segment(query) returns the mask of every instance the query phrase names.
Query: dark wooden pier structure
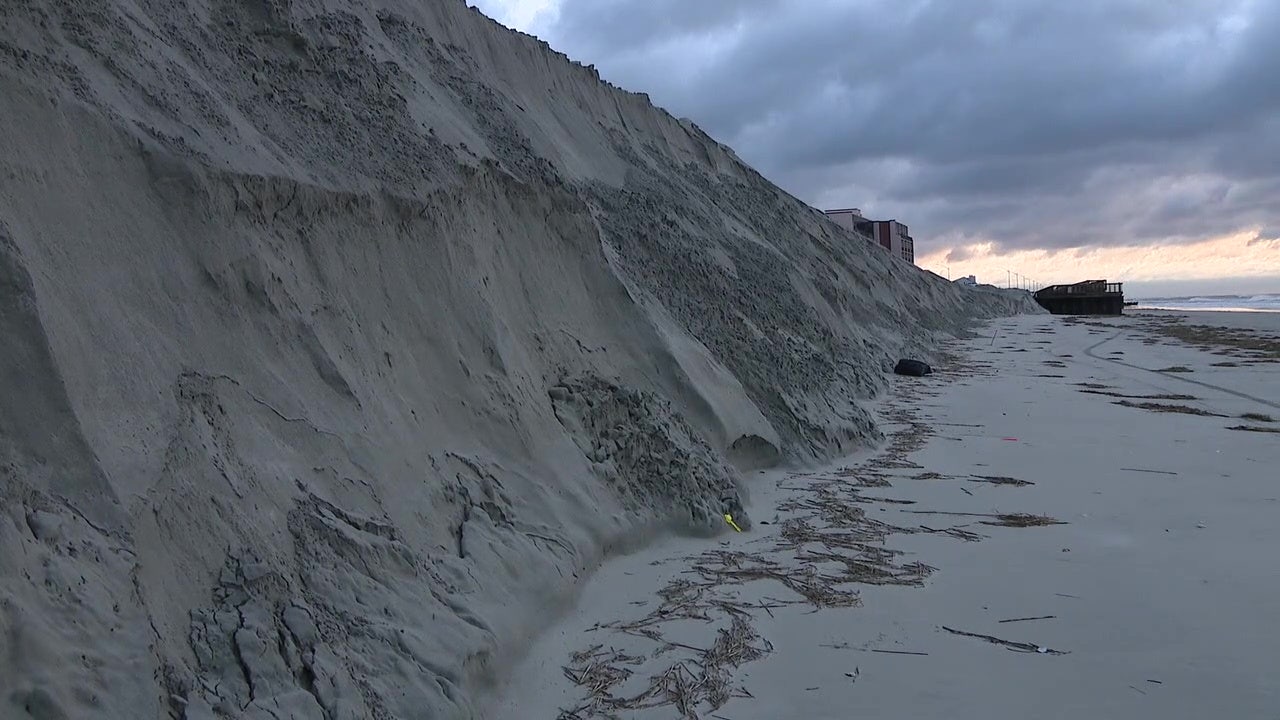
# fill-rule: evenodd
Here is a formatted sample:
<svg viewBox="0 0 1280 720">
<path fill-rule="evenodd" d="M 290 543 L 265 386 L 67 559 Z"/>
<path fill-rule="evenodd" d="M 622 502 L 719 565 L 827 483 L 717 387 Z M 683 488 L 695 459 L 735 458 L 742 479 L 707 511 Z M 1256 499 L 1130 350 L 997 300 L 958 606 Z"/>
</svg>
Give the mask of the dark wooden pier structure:
<svg viewBox="0 0 1280 720">
<path fill-rule="evenodd" d="M 1036 301 L 1052 314 L 1063 315 L 1121 315 L 1125 302 L 1121 283 L 1109 283 L 1105 280 L 1091 280 L 1067 285 L 1054 285 L 1041 289 L 1034 294 Z"/>
</svg>

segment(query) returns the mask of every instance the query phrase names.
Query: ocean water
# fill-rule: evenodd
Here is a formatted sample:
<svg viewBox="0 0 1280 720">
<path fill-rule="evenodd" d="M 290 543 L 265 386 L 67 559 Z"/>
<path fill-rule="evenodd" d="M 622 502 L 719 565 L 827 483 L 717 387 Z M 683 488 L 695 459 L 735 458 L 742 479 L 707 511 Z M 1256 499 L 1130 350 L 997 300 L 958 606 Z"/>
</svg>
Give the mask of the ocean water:
<svg viewBox="0 0 1280 720">
<path fill-rule="evenodd" d="M 1195 311 L 1269 312 L 1280 313 L 1280 293 L 1267 293 L 1254 295 L 1215 295 L 1184 297 L 1171 297 L 1137 298 L 1138 302 L 1137 309 L 1161 309 Z"/>
</svg>

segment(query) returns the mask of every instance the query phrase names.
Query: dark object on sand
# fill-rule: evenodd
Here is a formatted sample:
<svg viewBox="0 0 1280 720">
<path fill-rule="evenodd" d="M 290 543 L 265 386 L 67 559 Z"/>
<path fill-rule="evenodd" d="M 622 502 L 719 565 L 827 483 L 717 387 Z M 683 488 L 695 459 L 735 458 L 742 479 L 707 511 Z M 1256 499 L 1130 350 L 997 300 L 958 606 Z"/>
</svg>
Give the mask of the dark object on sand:
<svg viewBox="0 0 1280 720">
<path fill-rule="evenodd" d="M 1125 303 L 1121 283 L 1109 283 L 1105 280 L 1090 280 L 1068 285 L 1053 285 L 1037 291 L 1033 296 L 1040 305 L 1054 315 L 1121 315 Z"/>
<path fill-rule="evenodd" d="M 899 360 L 894 369 L 895 374 L 918 377 L 924 376 L 932 373 L 932 369 L 928 364 L 918 360 L 908 359 L 903 358 Z"/>
</svg>

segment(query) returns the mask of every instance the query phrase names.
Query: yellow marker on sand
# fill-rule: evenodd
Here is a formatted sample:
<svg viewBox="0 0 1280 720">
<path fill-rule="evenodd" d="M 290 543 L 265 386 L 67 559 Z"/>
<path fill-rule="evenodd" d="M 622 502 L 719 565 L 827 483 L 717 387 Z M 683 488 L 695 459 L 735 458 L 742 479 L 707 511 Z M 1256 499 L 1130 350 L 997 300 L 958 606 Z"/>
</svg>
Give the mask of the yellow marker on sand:
<svg viewBox="0 0 1280 720">
<path fill-rule="evenodd" d="M 736 524 L 731 514 L 725 512 L 724 518 L 729 525 L 737 532 L 742 532 L 741 528 Z"/>
</svg>

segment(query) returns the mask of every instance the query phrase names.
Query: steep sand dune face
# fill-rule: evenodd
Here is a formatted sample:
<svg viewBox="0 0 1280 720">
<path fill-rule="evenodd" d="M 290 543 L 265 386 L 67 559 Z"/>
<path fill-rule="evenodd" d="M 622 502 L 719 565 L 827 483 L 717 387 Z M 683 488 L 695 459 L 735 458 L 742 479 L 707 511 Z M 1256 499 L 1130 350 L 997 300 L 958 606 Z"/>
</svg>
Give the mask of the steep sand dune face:
<svg viewBox="0 0 1280 720">
<path fill-rule="evenodd" d="M 851 238 L 744 166 L 726 147 L 529 38 L 504 30 L 458 2 L 17 0 L 0 5 L 0 371 L 0 485 L 6 513 L 0 524 L 0 715 L 22 717 L 467 717 L 474 693 L 545 615 L 571 597 L 575 577 L 605 554 L 659 531 L 719 533 L 726 509 L 748 522 L 736 467 L 830 456 L 877 433 L 857 401 L 880 388 L 885 362 L 903 347 L 920 348 L 972 317 L 1026 310 L 1012 295 L 968 296 Z"/>
</svg>

